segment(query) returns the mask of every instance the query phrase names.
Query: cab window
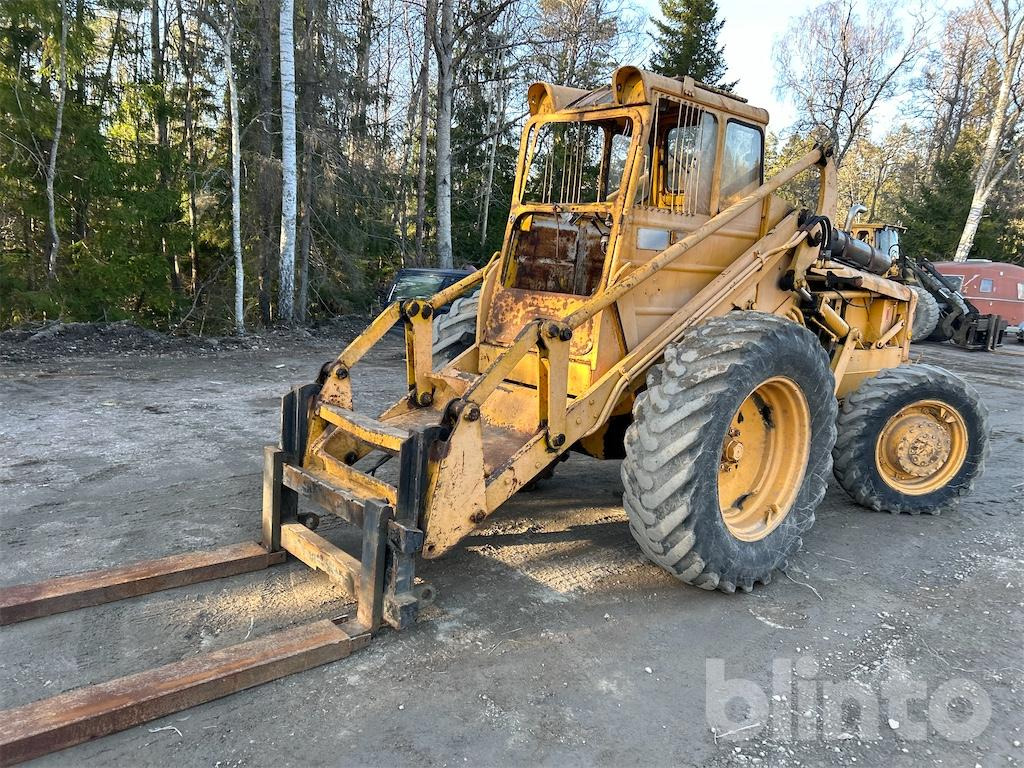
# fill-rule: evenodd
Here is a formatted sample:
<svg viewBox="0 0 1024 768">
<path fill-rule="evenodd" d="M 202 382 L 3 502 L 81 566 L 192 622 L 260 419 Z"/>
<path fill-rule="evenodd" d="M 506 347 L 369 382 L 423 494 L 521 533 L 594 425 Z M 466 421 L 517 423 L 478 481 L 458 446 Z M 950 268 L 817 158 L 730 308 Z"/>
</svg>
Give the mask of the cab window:
<svg viewBox="0 0 1024 768">
<path fill-rule="evenodd" d="M 522 202 L 560 205 L 587 204 L 606 202 L 617 194 L 622 183 L 631 140 L 632 123 L 622 118 L 602 121 L 545 122 L 534 126 L 531 131 L 522 198 Z"/>
<path fill-rule="evenodd" d="M 993 292 L 994 288 L 994 282 L 992 279 L 984 278 L 980 280 L 979 290 L 984 293 L 989 293 Z"/>
<path fill-rule="evenodd" d="M 666 96 L 659 97 L 655 121 L 648 143 L 638 205 L 672 209 L 673 213 L 688 215 L 710 213 L 712 181 L 715 167 L 718 125 L 714 115 L 691 103 Z"/>
<path fill-rule="evenodd" d="M 666 136 L 665 156 L 666 160 L 665 188 L 668 193 L 691 198 L 693 202 L 693 213 L 710 213 L 710 199 L 717 135 L 717 122 L 714 116 L 705 112 L 695 124 L 670 128 Z"/>
<path fill-rule="evenodd" d="M 727 125 L 722 163 L 720 198 L 719 208 L 723 209 L 734 203 L 757 188 L 762 182 L 763 137 L 759 129 L 731 120 Z"/>
</svg>

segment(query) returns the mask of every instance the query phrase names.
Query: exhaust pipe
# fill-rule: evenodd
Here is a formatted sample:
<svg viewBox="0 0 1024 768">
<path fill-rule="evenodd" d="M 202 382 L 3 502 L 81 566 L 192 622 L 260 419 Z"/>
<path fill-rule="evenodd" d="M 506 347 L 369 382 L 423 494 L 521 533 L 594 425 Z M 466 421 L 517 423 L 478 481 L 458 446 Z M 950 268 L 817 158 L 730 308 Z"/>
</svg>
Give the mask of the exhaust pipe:
<svg viewBox="0 0 1024 768">
<path fill-rule="evenodd" d="M 843 229 L 848 232 L 851 230 L 852 224 L 856 217 L 868 210 L 865 205 L 858 203 L 853 205 L 850 209 Z"/>
</svg>

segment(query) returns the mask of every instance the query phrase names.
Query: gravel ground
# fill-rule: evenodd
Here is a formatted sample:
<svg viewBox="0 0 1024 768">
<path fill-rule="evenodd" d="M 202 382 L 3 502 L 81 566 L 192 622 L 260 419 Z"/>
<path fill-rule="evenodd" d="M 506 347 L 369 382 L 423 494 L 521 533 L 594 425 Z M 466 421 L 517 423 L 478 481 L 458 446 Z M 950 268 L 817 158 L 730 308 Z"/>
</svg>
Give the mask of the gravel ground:
<svg viewBox="0 0 1024 768">
<path fill-rule="evenodd" d="M 559 764 L 724 765 L 1012 766 L 1024 764 L 1024 525 L 1022 468 L 1024 353 L 1012 346 L 992 355 L 935 346 L 915 347 L 914 355 L 966 375 L 990 405 L 993 451 L 985 476 L 959 510 L 940 517 L 875 514 L 857 508 L 833 485 L 788 574 L 749 595 L 706 593 L 677 583 L 641 557 L 629 534 L 621 506 L 620 465 L 573 456 L 539 491 L 514 498 L 451 556 L 419 569 L 440 590 L 437 602 L 411 632 L 383 634 L 357 655 L 39 760 L 38 765 L 270 766 Z M 309 380 L 340 347 L 341 331 L 230 348 L 222 343 L 195 354 L 74 344 L 23 355 L 26 341 L 7 336 L 0 351 L 0 549 L 4 563 L 0 583 L 7 585 L 258 537 L 260 446 L 276 441 L 277 397 L 293 384 Z M 344 613 L 349 601 L 328 579 L 293 561 L 275 569 L 20 624 L 0 631 L 0 690 L 6 707 L 228 645 L 299 622 Z M 354 373 L 358 407 L 377 411 L 403 391 L 401 347 L 390 342 Z M 858 721 L 849 705 L 856 699 L 866 716 Z"/>
</svg>

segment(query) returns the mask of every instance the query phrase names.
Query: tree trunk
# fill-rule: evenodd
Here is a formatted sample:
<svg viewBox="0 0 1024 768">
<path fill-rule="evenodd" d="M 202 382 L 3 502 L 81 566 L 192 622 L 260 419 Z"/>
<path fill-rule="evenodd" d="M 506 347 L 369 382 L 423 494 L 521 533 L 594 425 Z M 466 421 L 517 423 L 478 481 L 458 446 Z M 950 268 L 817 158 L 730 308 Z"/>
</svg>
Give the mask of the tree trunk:
<svg viewBox="0 0 1024 768">
<path fill-rule="evenodd" d="M 190 289 L 193 296 L 198 289 L 197 220 L 197 198 L 194 125 L 193 113 L 194 69 L 194 57 L 189 54 L 182 1 L 176 0 L 177 23 L 179 36 L 179 60 L 185 79 L 183 114 L 183 128 L 186 147 L 186 167 L 189 198 L 188 205 L 190 276 Z"/>
<path fill-rule="evenodd" d="M 436 146 L 435 171 L 437 231 L 436 235 L 438 267 L 451 270 L 453 263 L 451 221 L 452 190 L 451 179 L 452 154 L 451 147 L 452 107 L 454 84 L 454 0 L 439 0 L 439 9 L 441 20 L 439 33 L 435 40 L 435 48 L 438 65 L 438 99 L 436 123 Z"/>
<path fill-rule="evenodd" d="M 279 319 L 286 324 L 292 324 L 294 313 L 294 290 L 297 180 L 296 175 L 296 139 L 294 41 L 293 25 L 294 11 L 294 0 L 281 0 L 279 37 L 280 43 L 282 138 L 282 195 L 278 306 Z"/>
<path fill-rule="evenodd" d="M 55 278 L 57 266 L 60 241 L 56 223 L 54 186 L 56 167 L 63 122 L 63 117 L 67 88 L 67 43 L 68 13 L 66 0 L 61 0 L 61 24 L 58 71 L 59 83 L 59 91 L 53 136 L 50 147 L 49 160 L 46 172 L 46 193 L 48 208 L 49 236 L 50 244 L 47 261 L 47 273 L 49 281 Z"/>
<path fill-rule="evenodd" d="M 504 67 L 502 61 L 497 68 L 496 94 L 497 104 L 494 112 L 495 116 L 493 128 L 494 133 L 489 152 L 486 179 L 482 197 L 482 212 L 480 232 L 480 242 L 481 250 L 485 246 L 489 219 L 489 208 L 492 191 L 497 149 L 500 143 L 501 127 L 504 120 L 506 91 L 504 84 Z"/>
<path fill-rule="evenodd" d="M 257 75 L 257 123 L 254 127 L 257 155 L 257 212 L 258 242 L 260 262 L 259 285 L 259 299 L 261 322 L 268 326 L 272 320 L 271 295 L 273 279 L 273 268 L 277 247 L 273 237 L 275 230 L 275 199 L 276 175 L 272 171 L 274 158 L 273 143 L 274 127 L 273 123 L 274 103 L 272 87 L 274 72 L 271 42 L 274 0 L 259 0 L 258 13 L 260 27 L 265 33 L 258 36 L 258 45 L 256 61 Z"/>
<path fill-rule="evenodd" d="M 164 70 L 163 51 L 160 32 L 160 7 L 159 0 L 151 0 L 150 7 L 150 41 L 151 67 L 153 83 L 160 90 L 155 108 L 154 123 L 154 140 L 160 149 L 167 145 L 167 116 L 164 107 L 163 87 L 164 83 Z"/>
<path fill-rule="evenodd" d="M 429 83 L 431 38 L 436 12 L 436 0 L 426 0 L 424 23 L 424 37 L 420 76 L 422 87 L 420 92 L 418 172 L 417 185 L 417 206 L 415 224 L 415 263 L 419 266 L 426 264 L 425 249 L 426 207 L 427 166 L 427 151 L 429 120 Z"/>
<path fill-rule="evenodd" d="M 88 180 L 82 178 L 71 196 L 73 221 L 71 234 L 73 242 L 81 242 L 85 240 L 88 230 L 89 205 L 91 197 L 91 186 Z M 76 73 L 75 102 L 80 107 L 86 106 L 88 96 L 87 89 L 86 66 L 80 66 Z M 84 34 L 86 27 L 85 0 L 76 0 L 75 11 L 75 33 L 81 38 Z"/>
<path fill-rule="evenodd" d="M 236 333 L 241 336 L 245 334 L 244 312 L 244 270 L 241 237 L 241 168 L 240 125 L 237 88 L 233 67 L 232 50 L 234 31 L 233 8 L 227 12 L 233 16 L 228 23 L 224 38 L 224 64 L 229 96 L 231 144 L 231 171 L 232 247 L 234 256 L 235 276 L 235 285 L 234 308 Z"/>
<path fill-rule="evenodd" d="M 369 68 L 374 12 L 372 0 L 360 0 L 360 7 L 355 46 L 355 55 L 356 65 L 355 70 L 353 122 L 351 151 L 357 153 L 366 145 L 365 140 L 368 132 L 367 121 L 367 111 L 369 91 Z"/>
<path fill-rule="evenodd" d="M 154 139 L 157 155 L 157 183 L 160 189 L 166 193 L 170 184 L 170 153 L 166 96 L 164 89 L 164 54 L 161 33 L 161 13 L 160 0 L 150 0 L 150 48 L 152 81 L 155 93 L 153 123 Z M 169 194 L 163 194 L 160 209 L 157 215 L 158 236 L 156 246 L 158 252 L 168 263 L 171 285 L 175 292 L 180 291 L 182 282 L 180 264 L 177 254 L 169 251 L 167 239 L 167 230 L 173 216 L 170 210 L 164 207 L 169 198 Z"/>
<path fill-rule="evenodd" d="M 314 163 L 313 148 L 314 140 L 309 125 L 304 132 L 303 158 L 302 165 L 304 173 L 303 177 L 301 214 L 299 226 L 299 280 L 296 316 L 299 323 L 305 323 L 307 319 L 309 283 L 309 259 L 311 247 L 311 222 L 313 199 L 313 187 Z"/>
</svg>

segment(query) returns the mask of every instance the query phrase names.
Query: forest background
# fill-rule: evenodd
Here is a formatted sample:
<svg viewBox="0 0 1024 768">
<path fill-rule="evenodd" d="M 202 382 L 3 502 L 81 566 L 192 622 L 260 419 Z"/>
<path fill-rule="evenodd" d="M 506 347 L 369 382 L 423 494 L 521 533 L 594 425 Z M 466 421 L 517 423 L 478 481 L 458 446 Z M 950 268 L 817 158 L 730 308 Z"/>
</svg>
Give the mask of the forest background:
<svg viewBox="0 0 1024 768">
<path fill-rule="evenodd" d="M 480 266 L 501 246 L 530 83 L 538 79 L 587 89 L 604 85 L 615 67 L 628 62 L 730 88 L 758 105 L 765 97 L 728 78 L 729 62 L 746 54 L 720 45 L 721 30 L 730 22 L 713 0 L 662 0 L 653 13 L 629 0 L 4 0 L 0 6 L 0 328 L 55 319 L 86 321 L 130 320 L 164 330 L 197 333 L 308 323 L 367 309 L 396 270 L 404 266 Z M 793 109 L 790 124 L 769 126 L 768 174 L 823 138 L 836 145 L 841 191 L 838 221 L 855 202 L 867 205 L 869 219 L 902 224 L 907 253 L 939 260 L 971 257 L 1024 263 L 1024 87 L 1021 82 L 1024 6 L 1020 0 L 976 0 L 943 9 L 891 0 L 828 0 L 792 17 L 773 43 L 774 95 Z"/>
</svg>

